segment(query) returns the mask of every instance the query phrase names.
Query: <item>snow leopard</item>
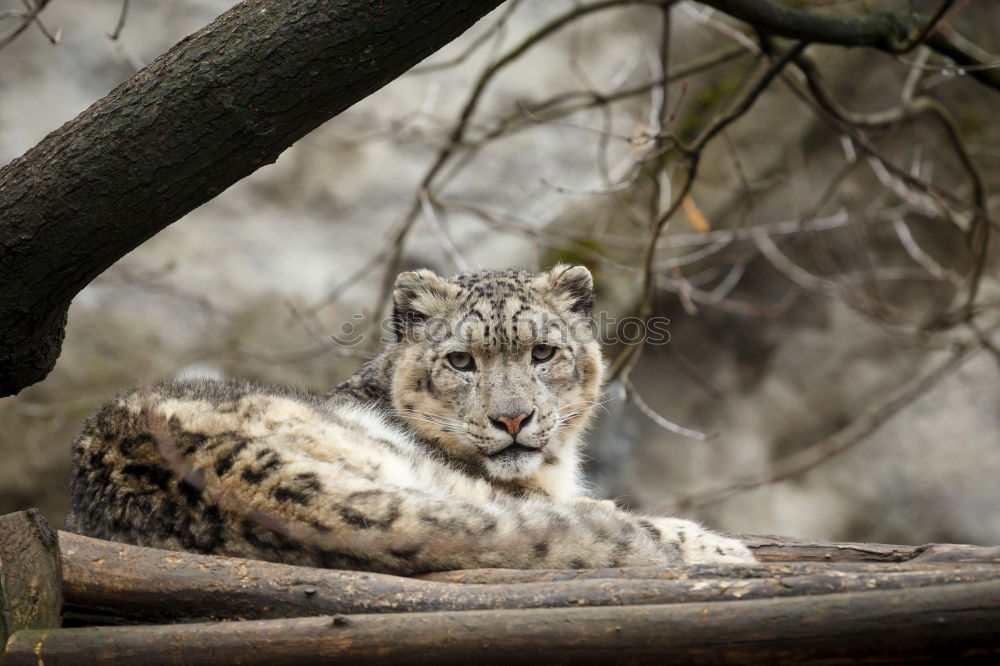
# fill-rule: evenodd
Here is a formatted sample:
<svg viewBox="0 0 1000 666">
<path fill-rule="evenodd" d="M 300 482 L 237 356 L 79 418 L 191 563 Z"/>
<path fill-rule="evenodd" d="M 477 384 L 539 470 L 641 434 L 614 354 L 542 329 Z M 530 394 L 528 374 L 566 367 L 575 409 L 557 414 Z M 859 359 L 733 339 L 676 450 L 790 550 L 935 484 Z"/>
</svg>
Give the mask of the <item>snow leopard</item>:
<svg viewBox="0 0 1000 666">
<path fill-rule="evenodd" d="M 588 568 L 754 562 L 752 552 L 742 543 L 680 518 L 637 515 L 588 496 L 581 473 L 582 438 L 601 400 L 604 364 L 593 324 L 593 277 L 584 266 L 559 265 L 537 274 L 516 270 L 477 270 L 446 279 L 426 269 L 401 273 L 395 281 L 383 352 L 329 394 L 232 380 L 191 379 L 141 386 L 120 393 L 86 421 L 72 448 L 70 529 L 84 535 L 143 546 L 258 559 L 300 565 L 410 575 L 440 570 L 480 568 Z"/>
</svg>

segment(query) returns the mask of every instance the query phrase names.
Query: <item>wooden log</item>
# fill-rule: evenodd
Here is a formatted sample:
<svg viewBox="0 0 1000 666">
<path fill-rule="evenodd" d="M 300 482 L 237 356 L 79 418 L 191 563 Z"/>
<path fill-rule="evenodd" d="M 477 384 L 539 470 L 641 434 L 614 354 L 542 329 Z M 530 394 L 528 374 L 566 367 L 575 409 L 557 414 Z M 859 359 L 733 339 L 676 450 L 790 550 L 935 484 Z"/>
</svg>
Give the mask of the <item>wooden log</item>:
<svg viewBox="0 0 1000 666">
<path fill-rule="evenodd" d="M 989 577 L 1000 577 L 1000 567 L 989 564 L 976 563 L 924 562 L 875 563 L 867 562 L 833 562 L 827 563 L 806 561 L 802 562 L 767 562 L 750 565 L 697 565 L 673 568 L 638 567 L 611 569 L 547 570 L 483 569 L 436 572 L 419 576 L 418 580 L 476 585 L 508 585 L 547 582 L 565 582 L 608 579 L 649 580 L 701 579 L 734 580 L 749 578 L 769 578 L 796 576 L 802 577 L 841 574 L 878 576 L 908 572 L 923 574 L 938 572 L 943 574 L 979 570 Z"/>
<path fill-rule="evenodd" d="M 8 636 L 21 629 L 59 627 L 62 608 L 62 578 L 57 534 L 36 509 L 28 510 L 0 516 L 0 649 L 5 644 Z"/>
<path fill-rule="evenodd" d="M 892 545 L 888 544 L 851 542 L 828 542 L 807 539 L 773 536 L 731 535 L 743 540 L 761 562 L 810 561 L 841 562 L 904 562 L 916 560 L 927 562 L 978 563 L 1000 564 L 1000 546 L 989 547 L 961 544 Z"/>
<path fill-rule="evenodd" d="M 910 589 L 759 600 L 622 607 L 440 612 L 344 616 L 217 623 L 40 630 L 23 630 L 10 637 L 4 666 L 151 663 L 189 666 L 227 664 L 338 664 L 560 664 L 767 663 L 796 661 L 807 663 L 858 663 L 1000 655 L 1000 581 Z"/>
<path fill-rule="evenodd" d="M 479 572 L 496 578 L 488 584 L 466 585 L 370 573 L 317 569 L 259 561 L 192 554 L 125 545 L 65 533 L 62 541 L 64 586 L 67 604 L 75 616 L 86 615 L 88 623 L 113 623 L 118 620 L 101 621 L 101 617 L 164 621 L 201 618 L 272 618 L 341 613 L 346 614 L 421 611 L 545 608 L 549 607 L 638 605 L 818 594 L 871 589 L 893 589 L 1000 579 L 1000 567 L 985 565 L 904 565 L 889 571 L 885 566 L 861 563 L 824 564 L 804 563 L 682 567 L 669 569 L 613 569 L 555 572 L 515 586 L 508 583 L 522 574 L 547 573 L 498 570 Z"/>
<path fill-rule="evenodd" d="M 921 546 L 849 542 L 826 542 L 818 540 L 772 536 L 737 535 L 732 535 L 744 541 L 760 561 L 773 562 L 808 561 L 843 562 L 849 561 L 880 562 L 903 562 L 911 560 L 920 553 Z"/>
<path fill-rule="evenodd" d="M 917 555 L 912 560 L 913 562 L 930 563 L 976 563 L 990 562 L 1000 564 L 1000 546 L 987 547 L 967 545 L 947 544 L 929 544 L 918 548 Z"/>
<path fill-rule="evenodd" d="M 951 563 L 1000 564 L 1000 547 L 989 547 L 955 544 L 899 545 L 851 542 L 832 542 L 776 536 L 734 535 L 750 547 L 761 563 L 854 563 L 868 565 L 854 571 L 870 570 L 874 572 L 901 571 L 907 563 L 914 564 Z M 420 579 L 447 582 L 506 584 L 547 581 L 616 577 L 663 576 L 654 569 L 634 568 L 630 569 L 545 570 L 523 570 L 491 569 L 436 572 L 419 576 Z M 893 565 L 891 570 L 886 568 L 886 564 Z"/>
</svg>

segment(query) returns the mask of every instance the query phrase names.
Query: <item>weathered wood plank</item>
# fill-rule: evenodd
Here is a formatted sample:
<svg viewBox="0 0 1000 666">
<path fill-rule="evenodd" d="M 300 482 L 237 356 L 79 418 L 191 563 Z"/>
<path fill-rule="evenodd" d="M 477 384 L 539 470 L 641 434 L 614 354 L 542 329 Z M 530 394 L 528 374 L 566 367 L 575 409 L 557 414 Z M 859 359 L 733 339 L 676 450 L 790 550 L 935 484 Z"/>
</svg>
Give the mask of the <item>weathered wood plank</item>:
<svg viewBox="0 0 1000 666">
<path fill-rule="evenodd" d="M 796 661 L 806 663 L 858 663 L 1000 655 L 1000 581 L 901 590 L 845 593 L 810 597 L 623 607 L 405 613 L 216 623 L 19 631 L 9 640 L 6 666 L 33 665 L 154 663 L 167 665 L 268 664 L 478 664 L 560 664 L 767 663 Z"/>
<path fill-rule="evenodd" d="M 35 508 L 0 516 L 0 650 L 6 642 L 8 636 L 21 629 L 59 627 L 62 608 L 61 570 L 57 534 Z"/>
</svg>

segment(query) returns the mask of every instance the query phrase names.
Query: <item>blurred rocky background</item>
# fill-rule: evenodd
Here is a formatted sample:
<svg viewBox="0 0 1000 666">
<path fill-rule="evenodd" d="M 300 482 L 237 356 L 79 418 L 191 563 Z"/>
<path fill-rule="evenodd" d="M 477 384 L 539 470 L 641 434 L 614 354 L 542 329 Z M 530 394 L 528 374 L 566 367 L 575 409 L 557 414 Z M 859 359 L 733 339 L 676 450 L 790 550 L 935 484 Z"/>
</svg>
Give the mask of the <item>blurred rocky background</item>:
<svg viewBox="0 0 1000 666">
<path fill-rule="evenodd" d="M 963 155 L 974 164 L 994 226 L 1000 204 L 1000 94 L 923 47 L 897 57 L 869 50 L 815 45 L 808 52 L 836 102 L 856 122 L 847 130 L 812 102 L 800 73 L 789 68 L 702 153 L 698 179 L 663 231 L 653 257 L 652 313 L 669 319 L 670 344 L 646 346 L 631 366 L 628 347 L 609 343 L 606 354 L 619 372 L 590 443 L 588 471 L 598 493 L 635 508 L 679 513 L 732 531 L 885 542 L 1000 542 L 1000 360 L 994 330 L 1000 305 L 995 240 L 981 267 L 969 244 L 974 182 Z M 57 523 L 66 512 L 69 445 L 86 416 L 123 386 L 154 378 L 195 374 L 330 388 L 351 373 L 375 347 L 387 279 L 399 267 L 427 266 L 449 275 L 465 267 L 545 266 L 559 260 L 587 263 L 597 277 L 599 310 L 619 319 L 643 308 L 643 258 L 654 220 L 681 191 L 685 171 L 672 137 L 689 145 L 746 94 L 768 65 L 752 31 L 694 1 L 673 8 L 666 70 L 678 74 L 662 87 L 662 10 L 633 2 L 595 12 L 572 0 L 510 0 L 446 50 L 306 137 L 280 158 L 162 232 L 107 271 L 74 301 L 60 363 L 46 380 L 0 402 L 0 514 L 36 505 Z M 53 1 L 39 16 L 53 41 L 35 25 L 0 52 L 0 162 L 12 160 L 175 43 L 235 3 L 216 0 L 132 1 L 118 35 L 122 0 Z M 1000 59 L 1000 2 L 955 2 L 946 25 Z M 932 14 L 940 2 L 804 0 L 788 3 L 831 15 L 915 9 Z M 460 146 L 450 145 L 453 128 L 477 84 L 486 82 Z M 554 20 L 560 26 L 512 59 L 505 57 Z M 366 338 L 354 347 L 330 342 L 352 328 Z M 941 116 L 920 105 L 940 105 L 962 145 L 959 151 Z M 982 272 L 972 307 L 965 307 L 970 283 Z M 920 188 L 922 182 L 954 195 L 948 200 Z M 4 0 L 0 11 L 20 11 L 21 1 Z M 440 173 L 429 172 L 451 146 Z"/>
</svg>

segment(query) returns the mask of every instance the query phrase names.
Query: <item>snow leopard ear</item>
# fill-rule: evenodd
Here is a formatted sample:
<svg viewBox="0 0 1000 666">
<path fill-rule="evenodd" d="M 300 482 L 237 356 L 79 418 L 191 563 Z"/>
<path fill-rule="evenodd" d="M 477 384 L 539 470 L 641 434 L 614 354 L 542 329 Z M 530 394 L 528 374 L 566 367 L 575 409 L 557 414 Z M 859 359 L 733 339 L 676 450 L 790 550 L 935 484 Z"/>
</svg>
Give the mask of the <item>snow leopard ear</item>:
<svg viewBox="0 0 1000 666">
<path fill-rule="evenodd" d="M 425 321 L 430 317 L 444 313 L 450 293 L 449 286 L 445 279 L 427 269 L 401 273 L 396 279 L 393 294 L 393 309 L 391 321 L 391 327 L 397 341 L 402 340 L 415 324 Z"/>
<path fill-rule="evenodd" d="M 594 303 L 593 278 L 591 272 L 583 265 L 574 265 L 558 264 L 541 276 L 546 279 L 549 288 L 566 306 L 569 310 L 582 316 L 589 317 L 592 312 Z"/>
</svg>

